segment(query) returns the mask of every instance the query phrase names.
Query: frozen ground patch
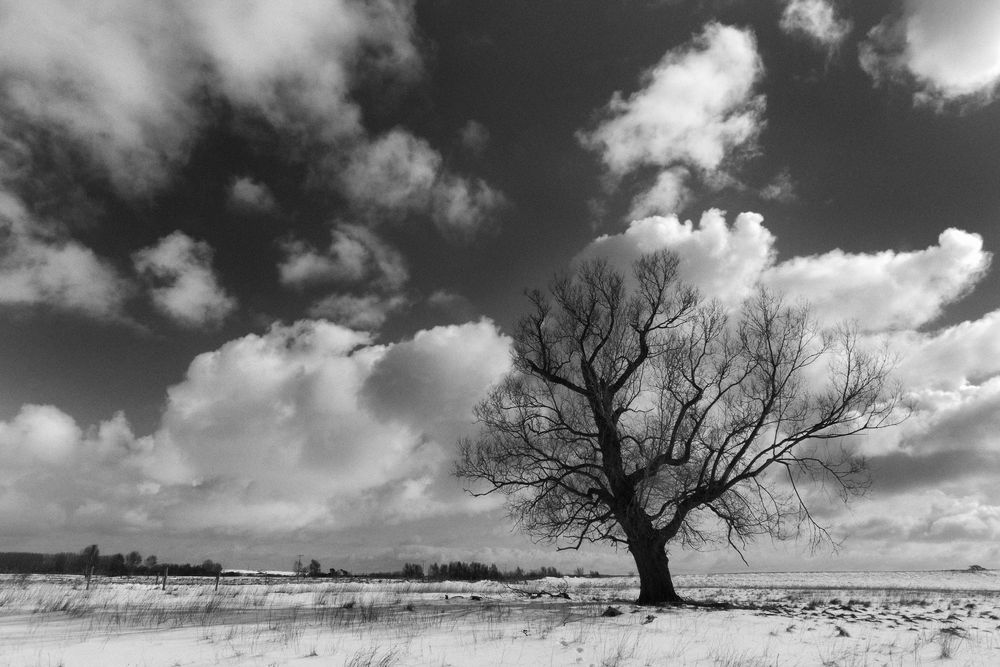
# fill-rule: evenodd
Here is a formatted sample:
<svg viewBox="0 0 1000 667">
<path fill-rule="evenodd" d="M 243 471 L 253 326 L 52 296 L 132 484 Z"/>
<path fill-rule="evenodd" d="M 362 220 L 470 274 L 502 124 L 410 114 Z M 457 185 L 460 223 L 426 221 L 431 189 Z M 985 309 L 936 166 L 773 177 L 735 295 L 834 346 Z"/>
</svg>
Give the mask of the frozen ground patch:
<svg viewBox="0 0 1000 667">
<path fill-rule="evenodd" d="M 682 595 L 723 604 L 715 607 L 641 608 L 628 603 L 637 593 L 634 578 L 554 578 L 513 586 L 487 582 L 338 581 L 261 583 L 251 579 L 224 582 L 217 593 L 209 580 L 177 580 L 162 591 L 148 580 L 103 580 L 87 592 L 78 578 L 8 577 L 0 578 L 0 666 L 148 665 L 153 666 L 222 665 L 595 665 L 1000 665 L 1000 593 L 995 572 L 981 573 L 796 573 L 678 576 Z M 624 612 L 616 617 L 601 615 L 610 606 Z"/>
</svg>

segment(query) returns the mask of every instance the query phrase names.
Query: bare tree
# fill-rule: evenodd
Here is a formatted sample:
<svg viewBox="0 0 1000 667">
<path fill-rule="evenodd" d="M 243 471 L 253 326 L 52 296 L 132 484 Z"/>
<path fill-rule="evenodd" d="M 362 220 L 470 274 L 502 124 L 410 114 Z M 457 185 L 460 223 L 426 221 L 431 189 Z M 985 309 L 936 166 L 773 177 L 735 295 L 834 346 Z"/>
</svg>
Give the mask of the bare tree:
<svg viewBox="0 0 1000 667">
<path fill-rule="evenodd" d="M 303 557 L 301 554 L 297 556 L 295 561 L 293 565 L 293 572 L 295 577 L 304 577 L 306 573 L 306 569 L 303 563 Z"/>
<path fill-rule="evenodd" d="M 100 554 L 98 545 L 94 544 L 84 548 L 81 552 L 81 559 L 84 566 L 84 571 L 86 583 L 86 589 L 89 590 L 91 579 L 98 563 Z"/>
<path fill-rule="evenodd" d="M 582 264 L 573 274 L 555 279 L 548 296 L 536 290 L 528 293 L 532 308 L 514 330 L 514 369 L 477 408 L 480 436 L 462 442 L 457 474 L 482 483 L 474 494 L 506 493 L 509 512 L 523 531 L 577 550 L 584 542 L 607 541 L 629 549 L 640 576 L 640 605 L 679 602 L 669 574 L 668 545 L 696 548 L 721 540 L 737 549 L 755 536 L 787 537 L 811 526 L 815 537 L 827 534 L 809 512 L 801 482 L 807 479 L 829 480 L 845 500 L 868 486 L 862 461 L 852 456 L 844 438 L 895 423 L 900 393 L 886 382 L 892 365 L 886 351 L 864 351 L 853 328 L 820 329 L 803 306 L 786 306 L 780 298 L 761 289 L 732 315 L 677 281 L 677 256 L 662 251 L 637 260 L 631 281 L 601 261 Z"/>
</svg>

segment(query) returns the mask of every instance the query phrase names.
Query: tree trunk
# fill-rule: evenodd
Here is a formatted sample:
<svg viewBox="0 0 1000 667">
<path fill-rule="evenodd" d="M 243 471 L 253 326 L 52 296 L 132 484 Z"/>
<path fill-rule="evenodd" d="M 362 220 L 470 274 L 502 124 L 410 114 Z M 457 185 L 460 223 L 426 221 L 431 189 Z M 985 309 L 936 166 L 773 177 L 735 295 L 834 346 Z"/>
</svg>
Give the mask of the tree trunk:
<svg viewBox="0 0 1000 667">
<path fill-rule="evenodd" d="M 677 594 L 673 586 L 669 568 L 669 561 L 663 545 L 651 541 L 630 544 L 629 548 L 635 561 L 640 579 L 640 594 L 636 604 L 643 605 L 674 604 L 683 602 L 682 598 Z"/>
</svg>

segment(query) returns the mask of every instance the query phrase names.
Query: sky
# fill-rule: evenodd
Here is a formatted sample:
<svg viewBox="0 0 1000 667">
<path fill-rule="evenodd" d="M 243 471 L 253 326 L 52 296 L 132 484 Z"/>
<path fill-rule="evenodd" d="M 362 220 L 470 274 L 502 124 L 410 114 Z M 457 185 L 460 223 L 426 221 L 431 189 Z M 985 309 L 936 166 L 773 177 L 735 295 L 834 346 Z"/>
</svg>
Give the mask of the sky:
<svg viewBox="0 0 1000 667">
<path fill-rule="evenodd" d="M 231 567 L 288 568 L 298 553 L 355 572 L 456 559 L 628 572 L 629 555 L 596 545 L 565 553 L 517 533 L 497 498 L 471 498 L 451 472 L 459 438 L 476 435 L 471 409 L 510 368 L 510 331 L 529 306 L 522 293 L 583 258 L 601 256 L 623 266 L 643 252 L 668 248 L 680 254 L 682 277 L 707 295 L 734 304 L 760 284 L 810 302 L 821 321 L 856 320 L 869 339 L 888 342 L 913 413 L 903 425 L 861 440 L 874 480 L 868 496 L 847 506 L 822 501 L 813 509 L 842 544 L 835 550 L 764 541 L 745 552 L 751 569 L 927 569 L 1000 564 L 1000 278 L 989 266 L 1000 240 L 1000 5 L 993 0 L 308 0 L 185 0 L 163 3 L 0 0 L 0 551 L 74 551 L 96 542 L 105 554 L 136 549 L 164 560 L 218 560 Z M 747 568 L 734 552 L 670 552 L 676 571 L 733 571 Z"/>
</svg>

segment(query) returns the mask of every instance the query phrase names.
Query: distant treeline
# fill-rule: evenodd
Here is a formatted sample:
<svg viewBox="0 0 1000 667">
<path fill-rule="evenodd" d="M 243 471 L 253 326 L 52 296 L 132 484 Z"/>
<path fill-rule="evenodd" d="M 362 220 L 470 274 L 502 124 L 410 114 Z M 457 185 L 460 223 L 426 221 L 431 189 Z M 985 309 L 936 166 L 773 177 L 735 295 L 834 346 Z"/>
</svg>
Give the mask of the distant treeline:
<svg viewBox="0 0 1000 667">
<path fill-rule="evenodd" d="M 519 567 L 514 570 L 501 571 L 495 564 L 488 565 L 478 562 L 452 561 L 444 564 L 432 563 L 425 572 L 422 565 L 414 563 L 405 563 L 401 574 L 404 578 L 411 579 L 478 581 L 482 580 L 505 581 L 519 581 L 549 577 L 559 577 L 563 575 L 555 568 L 544 566 L 534 570 L 526 571 Z"/>
<path fill-rule="evenodd" d="M 222 565 L 207 559 L 199 565 L 168 563 L 159 563 L 155 555 L 144 558 L 136 551 L 125 554 L 101 555 L 95 544 L 77 553 L 66 552 L 50 554 L 23 552 L 0 552 L 0 573 L 29 574 L 93 574 L 108 576 L 147 575 L 157 575 L 169 570 L 170 576 L 214 576 L 222 571 Z"/>
<path fill-rule="evenodd" d="M 126 554 L 101 555 L 96 545 L 90 545 L 78 553 L 66 552 L 50 554 L 25 552 L 0 552 L 0 573 L 17 574 L 91 574 L 107 576 L 145 576 L 161 575 L 168 571 L 170 576 L 214 576 L 222 574 L 223 565 L 208 559 L 199 565 L 170 563 L 160 563 L 155 555 L 144 558 L 136 550 Z M 293 574 L 299 577 L 322 578 L 348 577 L 477 581 L 483 580 L 504 581 L 517 581 L 564 576 L 554 567 L 542 567 L 526 571 L 519 567 L 513 570 L 500 570 L 496 564 L 457 561 L 431 564 L 426 571 L 420 563 L 405 563 L 401 571 L 382 572 L 354 575 L 343 569 L 332 568 L 324 573 L 318 561 L 312 559 L 306 567 L 300 558 L 294 563 Z M 583 576 L 583 570 L 579 567 L 573 576 Z M 589 577 L 600 576 L 598 572 L 590 571 Z"/>
</svg>

